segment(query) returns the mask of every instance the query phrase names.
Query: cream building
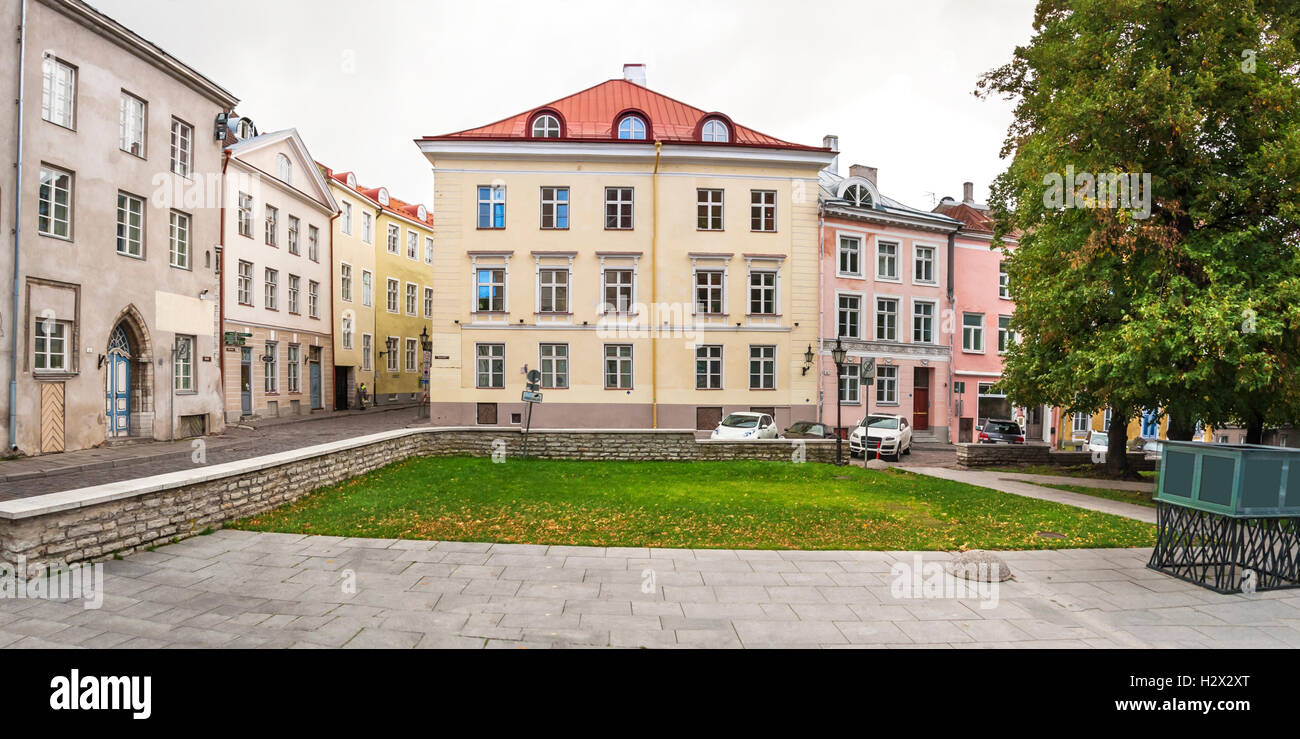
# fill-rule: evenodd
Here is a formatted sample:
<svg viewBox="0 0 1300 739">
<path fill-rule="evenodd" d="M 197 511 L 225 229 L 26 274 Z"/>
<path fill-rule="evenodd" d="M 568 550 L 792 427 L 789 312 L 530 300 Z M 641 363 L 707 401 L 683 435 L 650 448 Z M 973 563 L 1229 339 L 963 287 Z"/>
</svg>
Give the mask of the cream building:
<svg viewBox="0 0 1300 739">
<path fill-rule="evenodd" d="M 0 251 L 1 296 L 0 376 L 6 387 L 0 398 L 8 422 L 1 431 L 6 449 L 26 454 L 57 452 L 138 439 L 170 439 L 223 429 L 218 325 L 221 141 L 215 134 L 218 116 L 235 106 L 236 97 L 155 45 L 79 0 L 25 0 L 0 3 L 0 22 L 5 28 L 0 97 L 21 104 L 0 106 L 8 166 L 0 168 L 0 231 L 7 237 Z"/>
<path fill-rule="evenodd" d="M 628 65 L 624 76 L 487 126 L 417 141 L 435 172 L 434 339 L 431 376 L 432 423 L 510 425 L 523 421 L 524 368 L 540 370 L 544 400 L 531 421 L 537 427 L 651 427 L 712 429 L 726 412 L 758 410 L 772 414 L 780 426 L 817 416 L 818 378 L 803 357 L 818 342 L 818 171 L 835 156 L 829 150 L 784 142 L 647 89 L 641 65 Z"/>
</svg>

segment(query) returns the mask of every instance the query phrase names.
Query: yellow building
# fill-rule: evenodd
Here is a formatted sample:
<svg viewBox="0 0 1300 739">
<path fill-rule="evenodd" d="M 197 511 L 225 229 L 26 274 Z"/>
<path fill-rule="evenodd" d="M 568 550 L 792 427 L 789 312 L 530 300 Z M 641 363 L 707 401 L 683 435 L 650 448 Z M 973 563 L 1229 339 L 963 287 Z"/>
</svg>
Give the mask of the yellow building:
<svg viewBox="0 0 1300 739">
<path fill-rule="evenodd" d="M 828 150 L 781 141 L 646 89 L 643 66 L 628 65 L 624 79 L 612 80 L 492 125 L 417 141 L 435 169 L 434 341 L 431 376 L 433 424 L 513 425 L 523 421 L 524 368 L 540 370 L 544 401 L 532 418 L 537 427 L 647 427 L 712 429 L 726 412 L 758 410 L 771 414 L 780 427 L 816 416 L 819 379 L 803 356 L 818 347 L 818 173 L 835 155 Z"/>
<path fill-rule="evenodd" d="M 334 266 L 336 387 L 343 388 L 336 399 L 337 407 L 358 408 L 363 400 L 360 391 L 364 385 L 366 406 L 414 402 L 423 399 L 427 359 L 424 347 L 430 339 L 433 298 L 433 243 L 432 216 L 424 205 L 406 203 L 390 195 L 386 187 L 367 188 L 358 184 L 355 173 L 324 170 L 341 209 L 334 223 Z"/>
</svg>

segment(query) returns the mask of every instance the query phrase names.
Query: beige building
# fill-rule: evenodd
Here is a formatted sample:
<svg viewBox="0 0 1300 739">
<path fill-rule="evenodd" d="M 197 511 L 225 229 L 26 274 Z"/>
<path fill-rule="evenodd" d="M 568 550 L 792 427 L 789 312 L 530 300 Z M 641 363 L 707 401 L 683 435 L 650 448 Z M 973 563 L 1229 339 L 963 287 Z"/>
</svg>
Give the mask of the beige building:
<svg viewBox="0 0 1300 739">
<path fill-rule="evenodd" d="M 224 273 L 222 308 L 225 406 L 228 422 L 244 417 L 278 417 L 331 411 L 333 404 L 333 313 L 331 291 L 331 220 L 339 210 L 332 193 L 295 129 L 259 134 L 245 119 L 232 123 L 232 143 L 226 148 L 222 266 Z"/>
<path fill-rule="evenodd" d="M 738 410 L 771 412 L 780 426 L 816 416 L 818 379 L 803 357 L 818 342 L 818 171 L 835 156 L 829 150 L 781 141 L 645 88 L 642 66 L 630 64 L 619 78 L 490 125 L 417 141 L 435 172 L 434 339 L 431 376 L 432 423 L 510 425 L 523 422 L 524 368 L 540 370 L 543 399 L 531 422 L 538 427 L 652 427 L 713 429 L 724 414 Z"/>
<path fill-rule="evenodd" d="M 218 316 L 221 142 L 213 136 L 216 119 L 236 104 L 234 96 L 166 52 L 79 0 L 29 0 L 0 3 L 0 23 L 5 29 L 0 97 L 21 104 L 0 106 L 8 166 L 0 168 L 0 231 L 7 237 L 0 251 L 2 338 L 0 342 L 0 375 L 7 388 L 0 398 L 5 410 L 4 447 L 26 454 L 81 449 L 119 440 L 176 438 L 222 429 Z"/>
</svg>

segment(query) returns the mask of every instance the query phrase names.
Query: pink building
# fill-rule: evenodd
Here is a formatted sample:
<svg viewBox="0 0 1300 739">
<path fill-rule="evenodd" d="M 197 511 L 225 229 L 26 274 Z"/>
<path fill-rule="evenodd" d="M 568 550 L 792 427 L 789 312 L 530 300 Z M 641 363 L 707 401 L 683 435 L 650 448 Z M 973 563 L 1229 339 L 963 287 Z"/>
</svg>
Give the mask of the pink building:
<svg viewBox="0 0 1300 739">
<path fill-rule="evenodd" d="M 991 247 L 993 224 L 987 205 L 974 201 L 973 182 L 963 184 L 963 198 L 960 202 L 950 197 L 944 197 L 934 211 L 962 223 L 954 238 L 953 275 L 948 292 L 953 299 L 952 331 L 953 410 L 950 416 L 950 438 L 958 442 L 974 441 L 977 428 L 990 418 L 1016 419 L 1025 430 L 1027 440 L 1051 443 L 1055 428 L 1050 407 L 1013 408 L 1004 394 L 996 391 L 993 386 L 1002 377 L 1003 355 L 1012 337 L 1007 326 L 1015 307 L 1007 291 L 1007 277 L 1002 268 L 1002 252 Z"/>
<path fill-rule="evenodd" d="M 946 215 L 914 209 L 880 194 L 875 168 L 853 165 L 847 178 L 839 175 L 837 161 L 821 172 L 821 343 L 817 368 L 821 378 L 820 419 L 827 424 L 850 428 L 870 412 L 902 415 L 914 426 L 914 441 L 949 442 L 953 379 L 951 342 L 953 237 L 962 224 Z M 847 349 L 848 360 L 838 379 L 830 353 L 838 338 Z M 869 385 L 860 369 L 874 359 L 874 384 Z M 837 149 L 835 137 L 827 137 L 826 146 Z"/>
</svg>

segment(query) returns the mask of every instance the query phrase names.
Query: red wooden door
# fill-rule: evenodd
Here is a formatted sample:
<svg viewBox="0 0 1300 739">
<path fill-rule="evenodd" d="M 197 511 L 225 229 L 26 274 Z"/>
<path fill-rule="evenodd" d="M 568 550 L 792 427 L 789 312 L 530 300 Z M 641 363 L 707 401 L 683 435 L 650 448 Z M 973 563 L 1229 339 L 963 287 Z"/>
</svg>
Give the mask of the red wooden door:
<svg viewBox="0 0 1300 739">
<path fill-rule="evenodd" d="M 913 396 L 913 428 L 918 431 L 929 430 L 929 408 L 930 404 L 929 387 L 929 368 L 916 367 L 914 371 Z"/>
</svg>

